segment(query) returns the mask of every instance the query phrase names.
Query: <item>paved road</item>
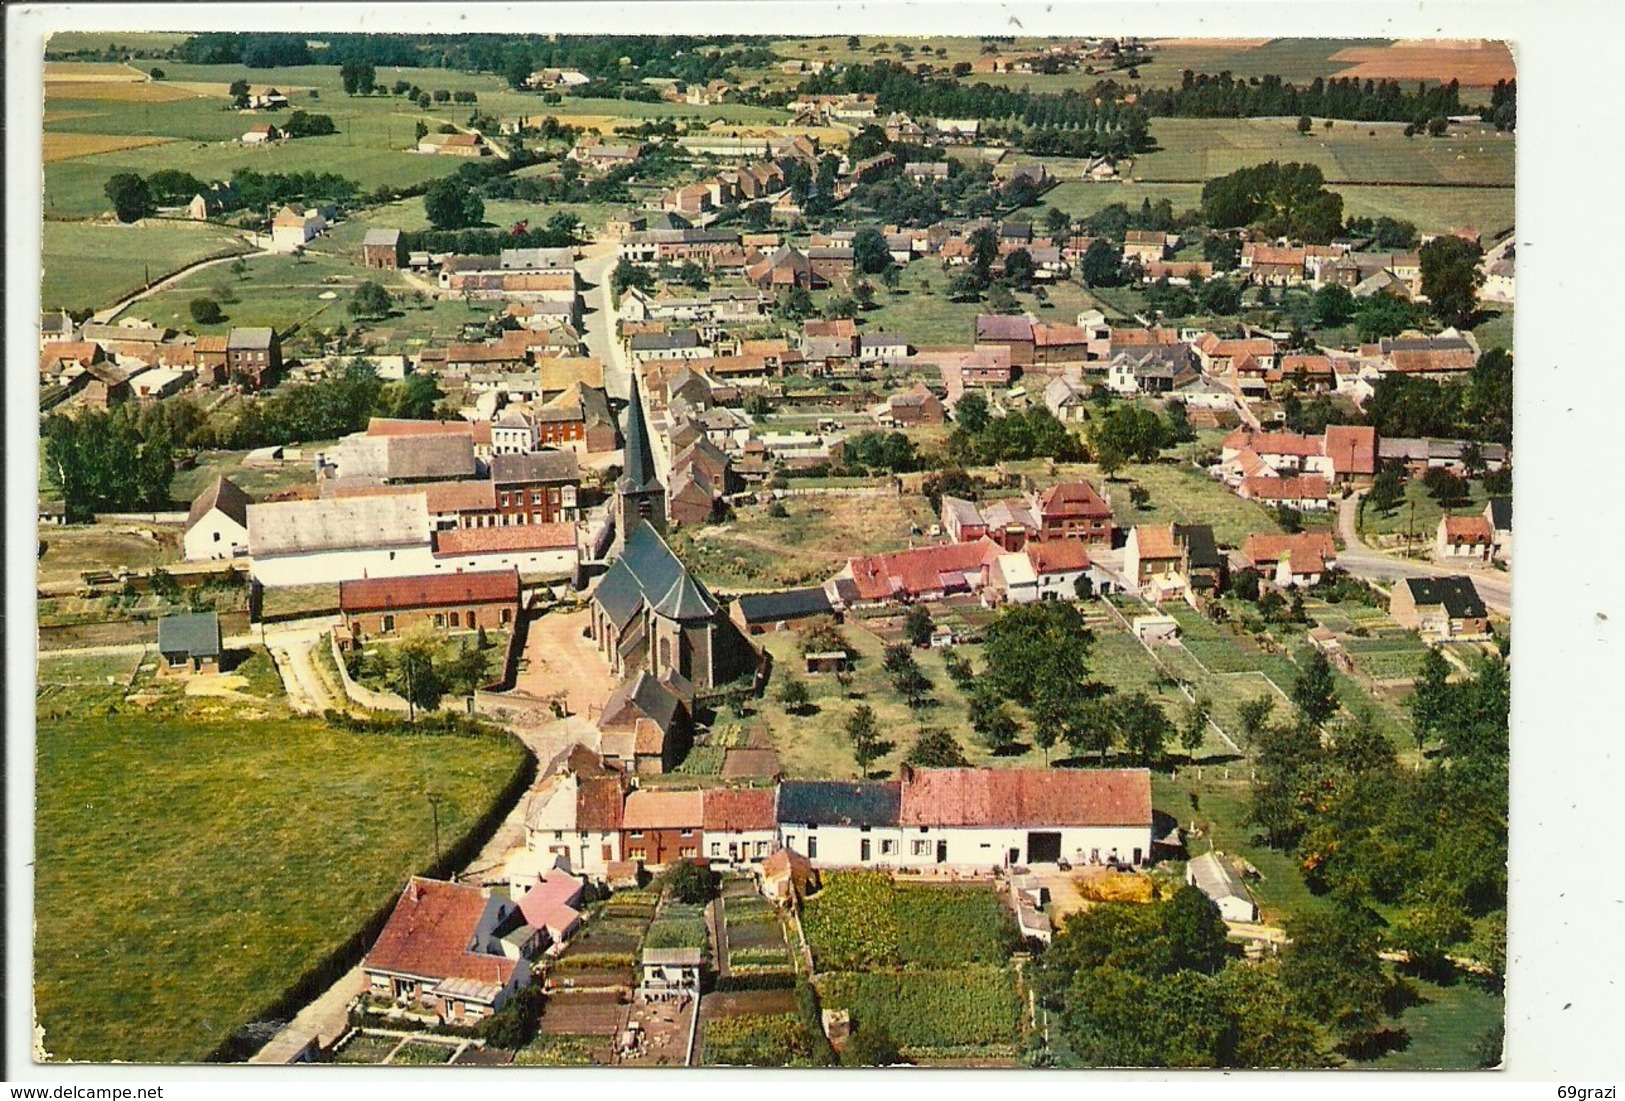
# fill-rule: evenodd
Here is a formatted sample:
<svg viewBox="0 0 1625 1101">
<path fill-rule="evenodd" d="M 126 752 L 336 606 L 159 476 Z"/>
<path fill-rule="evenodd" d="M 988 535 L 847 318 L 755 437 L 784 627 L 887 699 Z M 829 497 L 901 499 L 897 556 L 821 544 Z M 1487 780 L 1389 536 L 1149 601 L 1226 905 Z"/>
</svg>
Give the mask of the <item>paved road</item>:
<svg viewBox="0 0 1625 1101">
<path fill-rule="evenodd" d="M 1390 582 L 1403 578 L 1464 574 L 1472 578 L 1480 597 L 1489 608 L 1504 615 L 1511 615 L 1511 579 L 1509 574 L 1490 571 L 1443 567 L 1415 560 L 1401 559 L 1374 549 L 1364 543 L 1357 531 L 1358 506 L 1361 494 L 1355 494 L 1339 502 L 1338 531 L 1345 546 L 1338 554 L 1338 565 L 1354 576 L 1367 580 Z"/>
<path fill-rule="evenodd" d="M 586 297 L 588 311 L 585 318 L 585 340 L 590 354 L 600 359 L 603 365 L 606 391 L 613 397 L 626 399 L 630 392 L 633 366 L 615 335 L 616 315 L 611 302 L 610 277 L 618 258 L 616 243 L 605 241 L 586 246 L 577 267 L 583 281 L 596 286 Z M 645 399 L 645 428 L 657 466 L 657 474 L 664 483 L 670 484 L 670 455 L 665 445 L 666 436 L 654 430 L 651 407 Z"/>
</svg>

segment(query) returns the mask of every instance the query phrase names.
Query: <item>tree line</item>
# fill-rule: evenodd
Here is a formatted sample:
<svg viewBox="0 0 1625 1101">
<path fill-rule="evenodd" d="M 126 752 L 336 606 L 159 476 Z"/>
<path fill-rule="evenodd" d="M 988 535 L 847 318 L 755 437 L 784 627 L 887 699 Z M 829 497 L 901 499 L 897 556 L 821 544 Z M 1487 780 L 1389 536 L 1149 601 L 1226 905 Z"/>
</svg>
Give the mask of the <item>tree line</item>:
<svg viewBox="0 0 1625 1101">
<path fill-rule="evenodd" d="M 1432 85 L 1420 81 L 1412 92 L 1395 80 L 1372 81 L 1350 77 L 1316 78 L 1302 87 L 1274 74 L 1250 80 L 1235 77 L 1227 71 L 1215 75 L 1184 70 L 1179 87 L 1140 89 L 1138 103 L 1153 116 L 1200 118 L 1234 118 L 1310 116 L 1343 120 L 1425 123 L 1432 119 L 1464 113 L 1458 81 Z"/>
</svg>

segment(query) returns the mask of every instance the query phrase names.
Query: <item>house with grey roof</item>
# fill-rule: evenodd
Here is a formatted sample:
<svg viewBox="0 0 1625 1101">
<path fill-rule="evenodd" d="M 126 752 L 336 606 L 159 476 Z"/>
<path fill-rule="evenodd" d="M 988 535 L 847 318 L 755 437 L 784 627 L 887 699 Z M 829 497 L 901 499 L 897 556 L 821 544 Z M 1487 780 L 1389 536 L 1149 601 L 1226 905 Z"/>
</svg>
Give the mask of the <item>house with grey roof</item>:
<svg viewBox="0 0 1625 1101">
<path fill-rule="evenodd" d="M 162 659 L 160 673 L 178 673 L 219 672 L 223 650 L 222 634 L 217 613 L 207 612 L 167 616 L 158 621 L 157 648 Z"/>
<path fill-rule="evenodd" d="M 188 562 L 230 559 L 246 554 L 248 550 L 247 511 L 252 499 L 233 482 L 223 476 L 218 478 L 194 500 L 189 512 L 183 539 L 184 556 Z"/>
<path fill-rule="evenodd" d="M 1187 884 L 1195 887 L 1215 903 L 1222 919 L 1228 922 L 1255 922 L 1258 916 L 1258 908 L 1247 889 L 1227 859 L 1217 852 L 1210 852 L 1189 860 L 1185 876 Z"/>
</svg>

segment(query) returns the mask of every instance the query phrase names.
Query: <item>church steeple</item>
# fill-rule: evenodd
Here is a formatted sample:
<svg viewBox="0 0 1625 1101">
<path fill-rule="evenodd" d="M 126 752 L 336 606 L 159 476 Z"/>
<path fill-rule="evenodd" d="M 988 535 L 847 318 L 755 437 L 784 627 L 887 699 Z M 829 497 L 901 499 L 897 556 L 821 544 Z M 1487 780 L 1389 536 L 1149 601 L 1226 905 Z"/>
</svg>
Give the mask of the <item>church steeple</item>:
<svg viewBox="0 0 1625 1101">
<path fill-rule="evenodd" d="M 631 381 L 624 436 L 623 473 L 617 481 L 612 513 L 615 524 L 615 534 L 612 553 L 618 557 L 631 529 L 641 522 L 648 522 L 657 532 L 666 532 L 666 490 L 659 480 L 645 419 L 637 374 L 634 369 Z"/>
</svg>

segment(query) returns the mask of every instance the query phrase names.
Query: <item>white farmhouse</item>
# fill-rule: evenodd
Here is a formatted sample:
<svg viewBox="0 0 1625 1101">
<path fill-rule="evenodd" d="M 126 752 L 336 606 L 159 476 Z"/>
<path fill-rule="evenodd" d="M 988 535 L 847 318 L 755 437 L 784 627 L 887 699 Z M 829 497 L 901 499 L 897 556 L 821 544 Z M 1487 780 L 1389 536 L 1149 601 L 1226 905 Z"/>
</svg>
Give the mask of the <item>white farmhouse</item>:
<svg viewBox="0 0 1625 1101">
<path fill-rule="evenodd" d="M 213 484 L 195 499 L 189 512 L 183 542 L 185 560 L 190 562 L 229 559 L 248 553 L 249 543 L 247 512 L 252 502 L 248 495 L 228 479 L 219 476 Z"/>
<path fill-rule="evenodd" d="M 435 572 L 430 520 L 424 493 L 291 501 L 248 505 L 246 510 L 249 550 L 254 578 L 267 587 L 332 583 L 369 577 L 417 576 Z"/>
<path fill-rule="evenodd" d="M 903 832 L 899 825 L 901 790 L 900 782 L 808 781 L 784 780 L 779 786 L 776 812 L 780 842 L 820 867 L 864 866 L 903 867 Z"/>
</svg>

